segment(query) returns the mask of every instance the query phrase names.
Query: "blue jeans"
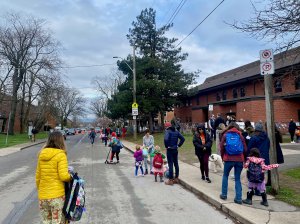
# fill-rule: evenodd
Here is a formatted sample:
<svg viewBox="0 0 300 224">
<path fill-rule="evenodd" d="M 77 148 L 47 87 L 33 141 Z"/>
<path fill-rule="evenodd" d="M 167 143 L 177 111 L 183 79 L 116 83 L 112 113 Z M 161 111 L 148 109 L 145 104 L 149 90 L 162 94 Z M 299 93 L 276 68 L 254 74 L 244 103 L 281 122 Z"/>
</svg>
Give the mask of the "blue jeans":
<svg viewBox="0 0 300 224">
<path fill-rule="evenodd" d="M 178 156 L 178 150 L 176 149 L 167 149 L 167 157 L 169 169 L 169 179 L 173 179 L 174 176 L 173 171 L 173 164 L 175 168 L 175 178 L 178 178 L 179 174 Z"/>
<path fill-rule="evenodd" d="M 235 188 L 235 194 L 236 192 L 235 199 L 235 200 L 240 201 L 242 200 L 242 187 L 240 178 L 242 169 L 243 169 L 243 162 L 225 161 L 224 164 L 224 172 L 222 180 L 222 196 L 227 196 L 228 188 L 228 177 L 231 170 L 234 167 Z"/>
</svg>

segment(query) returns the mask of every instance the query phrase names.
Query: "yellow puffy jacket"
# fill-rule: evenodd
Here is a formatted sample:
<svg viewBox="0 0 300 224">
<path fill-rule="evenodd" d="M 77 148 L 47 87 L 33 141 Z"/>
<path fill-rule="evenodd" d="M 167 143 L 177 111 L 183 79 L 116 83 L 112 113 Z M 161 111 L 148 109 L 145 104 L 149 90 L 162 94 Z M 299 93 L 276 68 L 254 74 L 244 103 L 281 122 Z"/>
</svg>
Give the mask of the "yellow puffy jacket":
<svg viewBox="0 0 300 224">
<path fill-rule="evenodd" d="M 57 198 L 65 195 L 64 182 L 69 182 L 71 178 L 68 172 L 68 163 L 66 154 L 64 150 L 53 148 L 45 148 L 41 150 L 41 151 L 38 157 L 37 167 L 36 172 L 36 185 L 38 192 L 38 199 L 48 199 Z"/>
</svg>

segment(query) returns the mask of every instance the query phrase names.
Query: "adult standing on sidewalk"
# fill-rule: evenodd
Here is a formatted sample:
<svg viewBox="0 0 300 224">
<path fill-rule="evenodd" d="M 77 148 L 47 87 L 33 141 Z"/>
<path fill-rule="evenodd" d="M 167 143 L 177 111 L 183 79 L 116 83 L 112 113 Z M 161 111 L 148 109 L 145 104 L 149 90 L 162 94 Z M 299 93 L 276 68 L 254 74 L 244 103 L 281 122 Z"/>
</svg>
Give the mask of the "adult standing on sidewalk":
<svg viewBox="0 0 300 224">
<path fill-rule="evenodd" d="M 38 193 L 39 205 L 41 215 L 42 219 L 42 223 L 65 223 L 65 219 L 63 213 L 63 209 L 65 198 L 65 189 L 64 182 L 69 182 L 71 178 L 68 172 L 68 165 L 66 148 L 63 135 L 59 131 L 55 131 L 49 134 L 48 140 L 44 148 L 39 152 L 37 165 L 36 172 L 36 185 Z"/>
<path fill-rule="evenodd" d="M 221 149 L 221 156 L 224 162 L 224 171 L 222 181 L 222 192 L 220 196 L 221 199 L 225 200 L 227 199 L 228 185 L 228 177 L 231 170 L 234 166 L 235 189 L 235 195 L 234 202 L 238 204 L 242 204 L 242 188 L 240 176 L 241 176 L 241 172 L 243 168 L 243 163 L 245 159 L 247 151 L 247 147 L 244 138 L 241 134 L 239 130 L 239 126 L 235 122 L 231 122 L 227 128 L 227 130 L 224 134 L 221 141 L 220 145 Z"/>
<path fill-rule="evenodd" d="M 291 139 L 291 143 L 295 143 L 294 138 L 296 129 L 297 129 L 296 123 L 292 120 L 294 119 L 291 119 L 289 123 L 289 127 L 288 130 L 290 134 Z"/>
<path fill-rule="evenodd" d="M 154 138 L 151 134 L 150 136 L 150 130 L 148 129 L 146 129 L 145 132 L 146 133 L 144 137 L 143 138 L 143 147 L 146 147 L 148 151 L 148 155 L 152 154 L 154 151 Z M 145 175 L 148 174 L 148 163 L 147 158 L 148 160 L 147 156 L 145 159 L 144 157 L 145 174 Z M 152 169 L 152 165 L 153 157 L 150 156 L 150 174 L 153 174 Z"/>
<path fill-rule="evenodd" d="M 193 143 L 195 147 L 195 153 L 197 156 L 199 160 L 200 164 L 200 169 L 202 177 L 202 180 L 206 180 L 209 184 L 211 181 L 209 177 L 209 172 L 208 163 L 209 157 L 211 154 L 211 150 L 212 142 L 211 138 L 207 132 L 206 132 L 204 124 L 199 124 L 201 125 L 197 126 L 196 132 L 193 139 Z"/>
<path fill-rule="evenodd" d="M 210 135 L 211 139 L 215 140 L 216 142 L 216 129 L 214 123 L 215 125 L 215 117 L 213 113 L 211 116 L 211 117 L 208 122 L 208 126 L 210 131 Z"/>
<path fill-rule="evenodd" d="M 179 174 L 178 153 L 178 147 L 181 147 L 185 140 L 185 139 L 182 135 L 178 130 L 176 130 L 175 126 L 172 126 L 170 122 L 166 122 L 165 124 L 166 132 L 165 130 L 164 142 L 166 149 L 167 153 L 167 157 L 169 169 L 169 179 L 164 183 L 167 185 L 172 185 L 175 183 L 179 183 L 178 176 L 179 178 Z M 173 165 L 175 168 L 175 178 L 174 180 L 173 171 Z M 178 144 L 178 140 L 180 140 L 179 142 Z"/>
</svg>

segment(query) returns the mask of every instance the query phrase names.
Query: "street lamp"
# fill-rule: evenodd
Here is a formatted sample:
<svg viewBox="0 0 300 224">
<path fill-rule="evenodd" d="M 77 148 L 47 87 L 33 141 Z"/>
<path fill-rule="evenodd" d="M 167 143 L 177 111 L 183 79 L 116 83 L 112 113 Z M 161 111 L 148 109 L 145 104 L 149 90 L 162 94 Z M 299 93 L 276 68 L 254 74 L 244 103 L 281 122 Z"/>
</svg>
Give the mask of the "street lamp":
<svg viewBox="0 0 300 224">
<path fill-rule="evenodd" d="M 112 57 L 114 58 L 118 58 L 122 59 L 129 68 L 133 73 L 133 103 L 136 103 L 136 69 L 135 52 L 135 46 L 133 46 L 133 68 L 129 65 L 128 64 L 123 58 L 116 56 Z M 134 135 L 134 139 L 135 141 L 137 137 L 136 122 L 136 116 L 133 116 L 133 129 Z"/>
</svg>

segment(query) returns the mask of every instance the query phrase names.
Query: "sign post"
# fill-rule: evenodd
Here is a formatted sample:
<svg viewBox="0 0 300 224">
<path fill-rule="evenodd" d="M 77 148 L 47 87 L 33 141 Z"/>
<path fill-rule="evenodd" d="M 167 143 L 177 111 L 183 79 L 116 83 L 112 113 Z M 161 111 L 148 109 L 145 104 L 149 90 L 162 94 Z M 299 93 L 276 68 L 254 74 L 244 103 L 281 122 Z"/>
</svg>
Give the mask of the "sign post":
<svg viewBox="0 0 300 224">
<path fill-rule="evenodd" d="M 136 129 L 136 116 L 138 116 L 138 105 L 135 101 L 132 105 L 132 112 L 134 127 L 133 126 L 134 130 L 134 138 L 136 141 L 136 134 L 137 136 Z"/>
<path fill-rule="evenodd" d="M 275 71 L 273 57 L 273 51 L 270 49 L 266 49 L 268 50 L 264 50 L 260 51 L 260 69 L 261 73 L 264 77 L 265 93 L 266 113 L 267 125 L 267 133 L 270 140 L 270 162 L 273 163 L 277 163 L 277 156 L 275 138 L 275 126 L 274 119 L 273 96 L 273 86 L 272 75 Z M 273 193 L 277 194 L 279 190 L 279 181 L 278 168 L 271 170 L 271 181 L 272 189 Z"/>
</svg>

